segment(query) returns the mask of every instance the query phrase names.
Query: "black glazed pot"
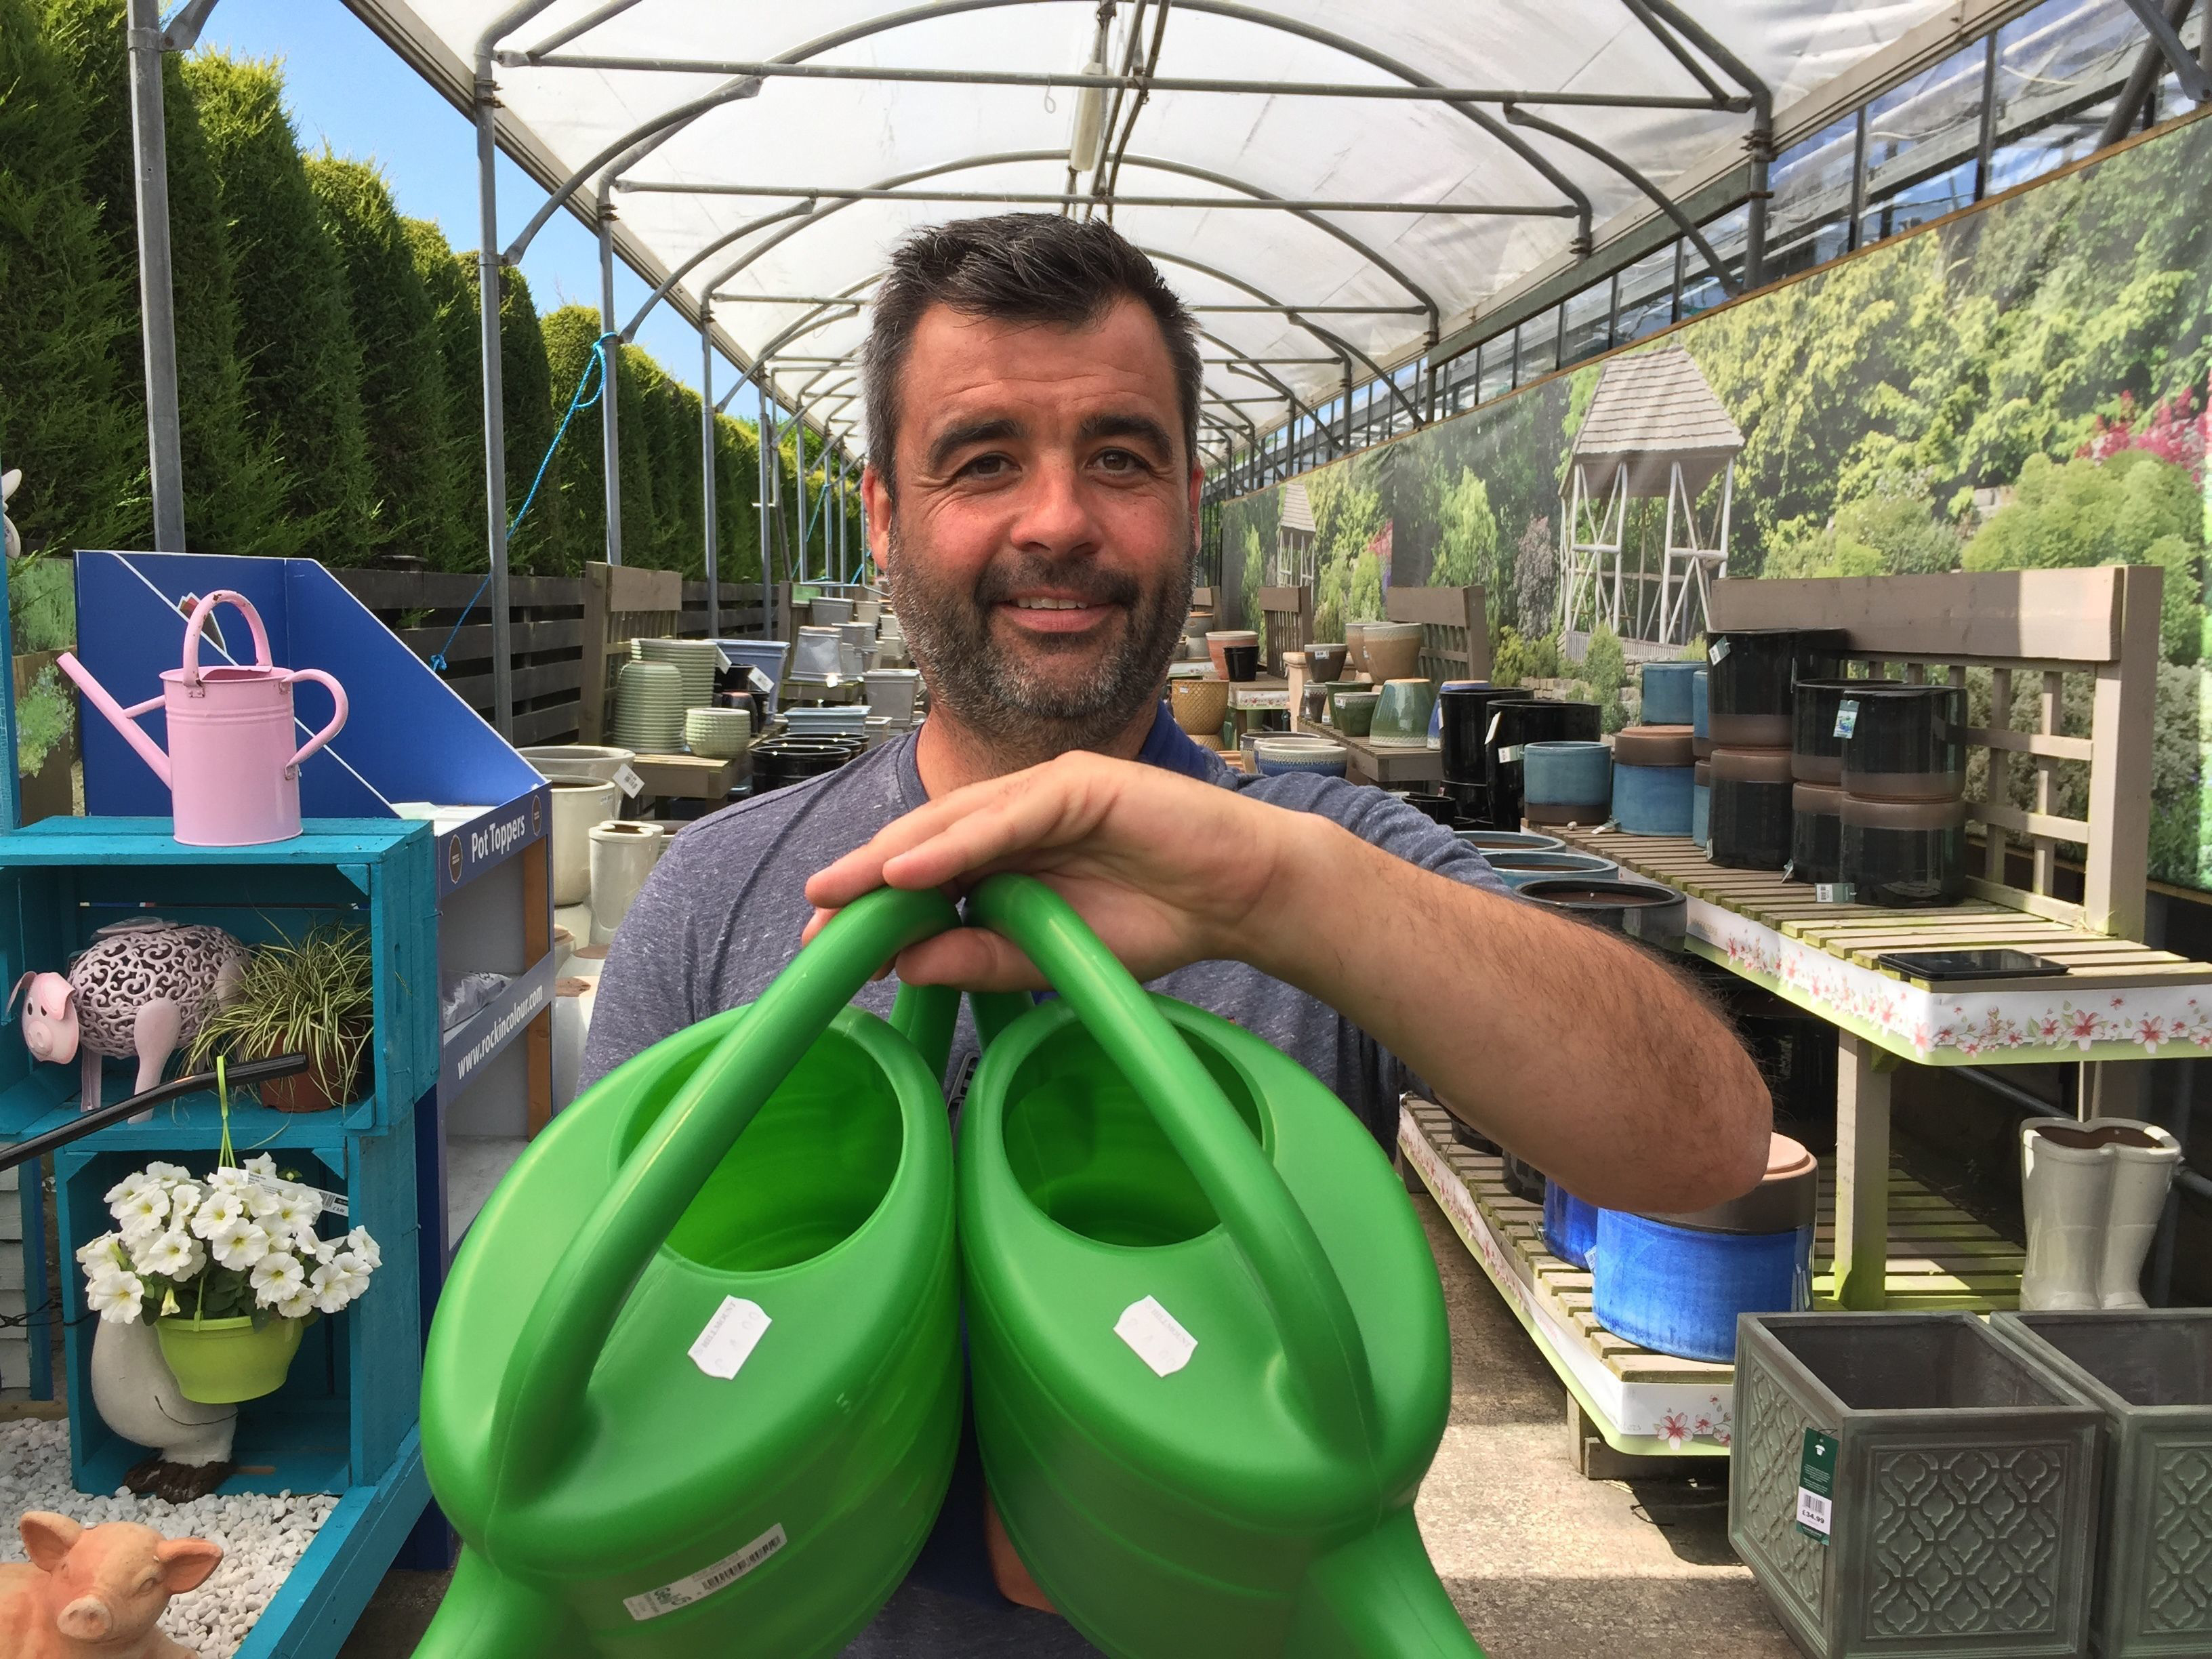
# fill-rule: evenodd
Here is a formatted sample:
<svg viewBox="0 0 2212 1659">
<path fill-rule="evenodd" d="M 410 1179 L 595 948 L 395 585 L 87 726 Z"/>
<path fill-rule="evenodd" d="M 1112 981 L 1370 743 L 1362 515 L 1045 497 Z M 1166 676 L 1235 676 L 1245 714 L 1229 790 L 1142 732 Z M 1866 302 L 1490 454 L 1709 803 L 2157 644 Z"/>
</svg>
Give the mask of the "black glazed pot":
<svg viewBox="0 0 2212 1659">
<path fill-rule="evenodd" d="M 1224 678 L 1231 682 L 1250 682 L 1257 677 L 1260 648 L 1255 644 L 1224 647 L 1223 652 Z"/>
<path fill-rule="evenodd" d="M 1930 908 L 1954 904 L 1964 896 L 1966 809 L 1964 801 L 1901 801 L 1864 799 L 1847 794 L 1842 805 L 1840 875 L 1857 902 L 1891 908 Z"/>
<path fill-rule="evenodd" d="M 1438 695 L 1440 741 L 1443 776 L 1448 786 L 1454 783 L 1480 787 L 1487 781 L 1483 740 L 1492 706 L 1500 702 L 1526 700 L 1526 695 L 1519 687 L 1452 685 L 1442 689 Z"/>
<path fill-rule="evenodd" d="M 1792 788 L 1792 827 L 1789 873 L 1792 880 L 1816 884 L 1834 884 L 1841 878 L 1841 810 L 1843 793 L 1839 787 L 1814 783 L 1797 782 Z"/>
<path fill-rule="evenodd" d="M 1439 790 L 1455 803 L 1457 817 L 1480 821 L 1479 827 L 1488 828 L 1488 791 L 1486 784 L 1480 782 L 1459 782 L 1448 778 L 1437 786 Z"/>
<path fill-rule="evenodd" d="M 1840 780 L 1847 793 L 1856 797 L 1899 800 L 1946 801 L 1960 797 L 1965 784 L 1966 702 L 1965 688 L 1942 684 L 1911 685 L 1893 681 L 1858 682 L 1843 701 L 1850 733 L 1841 743 Z"/>
<path fill-rule="evenodd" d="M 1781 871 L 1791 853 L 1793 823 L 1791 755 L 1788 749 L 1735 749 L 1717 746 L 1710 759 L 1709 856 L 1713 864 L 1731 868 Z"/>
<path fill-rule="evenodd" d="M 749 750 L 753 773 L 753 793 L 757 795 L 837 769 L 865 750 L 866 739 L 855 738 L 797 738 L 784 736 L 761 738 Z"/>
<path fill-rule="evenodd" d="M 1459 812 L 1458 804 L 1449 795 L 1443 793 L 1409 793 L 1405 798 L 1407 804 L 1425 814 L 1436 823 L 1449 828 Z"/>
<path fill-rule="evenodd" d="M 1791 743 L 1796 685 L 1803 679 L 1842 678 L 1846 637 L 1842 629 L 1744 629 L 1721 635 L 1709 648 L 1707 727 L 1715 747 L 1787 748 Z"/>
<path fill-rule="evenodd" d="M 1802 680 L 1796 690 L 1791 749 L 1793 777 L 1799 781 L 1832 786 L 1840 782 L 1843 740 L 1836 732 L 1838 705 L 1853 689 L 1878 682 L 1833 678 Z"/>
<path fill-rule="evenodd" d="M 1683 950 L 1686 927 L 1686 901 L 1682 894 L 1662 884 L 1627 877 L 1599 879 L 1573 875 L 1540 879 L 1523 884 L 1516 896 L 1555 908 L 1591 925 L 1608 928 L 1656 949 L 1676 952 Z"/>
<path fill-rule="evenodd" d="M 1601 739 L 1601 713 L 1595 703 L 1544 699 L 1515 699 L 1493 702 L 1485 726 L 1486 774 L 1492 825 L 1504 830 L 1520 830 L 1523 809 L 1523 767 L 1520 752 L 1530 742 L 1572 740 L 1597 741 Z"/>
</svg>

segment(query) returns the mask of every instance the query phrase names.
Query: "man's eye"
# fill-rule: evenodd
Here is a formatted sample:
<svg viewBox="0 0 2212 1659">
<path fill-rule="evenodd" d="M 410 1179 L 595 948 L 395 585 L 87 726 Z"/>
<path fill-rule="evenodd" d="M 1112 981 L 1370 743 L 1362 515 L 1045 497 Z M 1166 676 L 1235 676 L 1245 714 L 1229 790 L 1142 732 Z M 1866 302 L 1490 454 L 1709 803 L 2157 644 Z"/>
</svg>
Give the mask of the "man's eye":
<svg viewBox="0 0 2212 1659">
<path fill-rule="evenodd" d="M 1007 457 L 994 453 L 975 457 L 960 469 L 960 475 L 963 477 L 986 478 L 1001 476 L 1010 465 Z"/>
<path fill-rule="evenodd" d="M 1126 472 L 1143 470 L 1145 465 L 1141 459 L 1129 451 L 1119 449 L 1111 449 L 1101 453 L 1098 460 L 1100 465 L 1110 472 Z"/>
</svg>

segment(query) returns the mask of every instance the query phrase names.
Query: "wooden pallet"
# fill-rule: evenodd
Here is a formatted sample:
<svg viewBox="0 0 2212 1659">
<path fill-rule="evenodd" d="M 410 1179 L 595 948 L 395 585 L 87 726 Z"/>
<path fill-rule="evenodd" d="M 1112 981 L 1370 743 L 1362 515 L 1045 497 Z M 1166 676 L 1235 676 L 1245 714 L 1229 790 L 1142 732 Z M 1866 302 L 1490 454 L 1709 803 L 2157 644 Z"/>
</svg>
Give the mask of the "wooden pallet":
<svg viewBox="0 0 2212 1659">
<path fill-rule="evenodd" d="M 1733 1366 L 1656 1354 L 1603 1328 L 1593 1313 L 1591 1274 L 1554 1256 L 1543 1243 L 1541 1206 L 1512 1194 L 1504 1185 L 1502 1158 L 1463 1147 L 1454 1139 L 1451 1118 L 1440 1107 L 1408 1098 L 1401 1117 L 1401 1150 L 1609 1447 L 1633 1456 L 1692 1456 L 1725 1454 L 1732 1407 Z M 1887 1304 L 1893 1310 L 1991 1311 L 2015 1307 L 2024 1257 L 2021 1249 L 1892 1164 L 1889 1179 L 1891 1253 L 1887 1262 Z M 1834 1161 L 1823 1159 L 1814 1248 L 1814 1307 L 1833 1309 Z"/>
</svg>

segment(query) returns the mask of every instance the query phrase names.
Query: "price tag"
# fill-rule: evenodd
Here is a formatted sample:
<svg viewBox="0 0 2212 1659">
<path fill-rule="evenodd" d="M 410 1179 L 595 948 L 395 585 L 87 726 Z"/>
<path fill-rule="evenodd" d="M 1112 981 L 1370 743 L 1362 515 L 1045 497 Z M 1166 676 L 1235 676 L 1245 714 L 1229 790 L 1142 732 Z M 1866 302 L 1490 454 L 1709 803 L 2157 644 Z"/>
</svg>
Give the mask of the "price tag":
<svg viewBox="0 0 2212 1659">
<path fill-rule="evenodd" d="M 1486 745 L 1495 741 L 1502 718 L 1502 713 L 1494 713 L 1488 726 L 1484 741 Z"/>
<path fill-rule="evenodd" d="M 293 1186 L 301 1186 L 320 1200 L 322 1214 L 346 1219 L 349 1215 L 348 1200 L 343 1194 L 309 1187 L 256 1170 L 244 1170 L 244 1184 L 264 1191 L 276 1192 Z"/>
<path fill-rule="evenodd" d="M 747 672 L 747 684 L 750 690 L 765 695 L 774 692 L 775 689 L 775 681 L 757 666 L 750 666 Z"/>
<path fill-rule="evenodd" d="M 1855 889 L 1852 884 L 1839 883 L 1815 884 L 1816 902 L 1822 903 L 1848 903 L 1855 902 Z"/>
<path fill-rule="evenodd" d="M 1859 712 L 1859 703 L 1856 698 L 1846 698 L 1839 701 L 1832 736 L 1839 739 L 1848 739 L 1853 735 Z"/>
<path fill-rule="evenodd" d="M 1153 1297 L 1148 1296 L 1126 1308 L 1114 1328 L 1115 1333 L 1157 1376 L 1164 1378 L 1184 1368 L 1194 1351 L 1197 1340 Z"/>
<path fill-rule="evenodd" d="M 1510 764 L 1522 761 L 1524 755 L 1525 745 L 1507 745 L 1498 751 L 1498 757 L 1501 763 Z"/>
<path fill-rule="evenodd" d="M 726 1380 L 735 1376 L 773 1322 L 755 1302 L 727 1296 L 688 1351 L 690 1358 L 708 1376 Z"/>
<path fill-rule="evenodd" d="M 1796 1502 L 1796 1529 L 1826 1547 L 1831 1541 L 1832 1501 L 1837 1450 L 1835 1440 L 1820 1431 L 1810 1428 L 1804 1432 Z"/>
<path fill-rule="evenodd" d="M 1729 648 L 1729 641 L 1724 636 L 1712 642 L 1709 648 L 1708 658 L 1710 665 L 1717 665 L 1727 657 Z"/>
<path fill-rule="evenodd" d="M 719 672 L 727 672 L 733 665 L 732 659 L 718 644 L 715 647 Z"/>
<path fill-rule="evenodd" d="M 645 787 L 643 779 L 625 762 L 617 770 L 613 780 L 627 797 L 635 799 L 643 792 Z"/>
</svg>

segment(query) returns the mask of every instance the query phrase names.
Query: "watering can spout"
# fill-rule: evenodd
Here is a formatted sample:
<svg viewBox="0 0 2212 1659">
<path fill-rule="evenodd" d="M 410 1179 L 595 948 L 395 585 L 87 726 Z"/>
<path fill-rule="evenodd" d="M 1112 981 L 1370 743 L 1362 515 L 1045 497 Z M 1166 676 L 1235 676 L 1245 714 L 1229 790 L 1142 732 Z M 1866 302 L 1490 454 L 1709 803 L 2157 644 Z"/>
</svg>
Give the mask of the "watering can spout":
<svg viewBox="0 0 2212 1659">
<path fill-rule="evenodd" d="M 56 663 L 78 687 L 86 699 L 110 721 L 167 787 L 173 786 L 169 758 L 137 723 L 137 716 L 162 706 L 164 699 L 159 696 L 128 708 L 118 704 L 70 652 L 64 651 Z"/>
<path fill-rule="evenodd" d="M 1482 1659 L 1482 1654 L 1434 1572 L 1408 1506 L 1390 1515 L 1377 1528 L 1319 1559 L 1309 1571 L 1300 1595 L 1285 1659 Z"/>
<path fill-rule="evenodd" d="M 447 1590 L 429 1627 L 415 1650 L 414 1659 L 542 1659 L 589 1651 L 584 1632 L 561 1604 L 499 1573 L 474 1551 L 464 1547 Z"/>
</svg>

